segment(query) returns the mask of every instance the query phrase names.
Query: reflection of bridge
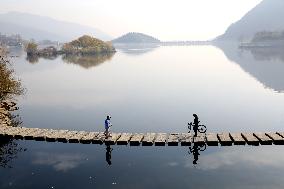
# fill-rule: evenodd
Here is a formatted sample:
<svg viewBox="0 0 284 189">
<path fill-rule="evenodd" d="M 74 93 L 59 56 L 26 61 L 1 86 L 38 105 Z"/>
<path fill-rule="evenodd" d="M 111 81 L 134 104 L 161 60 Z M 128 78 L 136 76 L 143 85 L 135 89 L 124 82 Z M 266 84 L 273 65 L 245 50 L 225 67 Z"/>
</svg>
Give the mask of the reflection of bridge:
<svg viewBox="0 0 284 189">
<path fill-rule="evenodd" d="M 96 144 L 102 144 L 104 143 L 108 145 L 126 145 L 137 146 L 141 144 L 144 146 L 166 146 L 164 145 L 173 146 L 189 146 L 192 144 L 206 144 L 209 146 L 217 146 L 220 144 L 221 146 L 242 145 L 248 144 L 249 145 L 273 145 L 271 144 L 280 145 L 284 145 L 284 133 L 280 132 L 272 133 L 223 133 L 217 134 L 211 133 L 204 135 L 200 135 L 196 137 L 189 133 L 173 133 L 169 134 L 163 133 L 112 133 L 111 137 L 106 138 L 103 132 L 70 131 L 66 130 L 41 129 L 37 128 L 16 127 L 0 126 L 0 136 L 20 139 L 56 142 L 83 143 L 87 144 L 91 143 Z"/>
</svg>

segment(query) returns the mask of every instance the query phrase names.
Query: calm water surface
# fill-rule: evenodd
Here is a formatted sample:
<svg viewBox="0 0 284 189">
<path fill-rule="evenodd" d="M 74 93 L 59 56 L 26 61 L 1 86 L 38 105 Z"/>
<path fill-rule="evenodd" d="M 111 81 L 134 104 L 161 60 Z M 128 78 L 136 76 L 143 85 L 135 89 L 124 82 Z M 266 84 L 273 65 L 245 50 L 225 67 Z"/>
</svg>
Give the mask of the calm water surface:
<svg viewBox="0 0 284 189">
<path fill-rule="evenodd" d="M 104 118 L 108 114 L 112 114 L 113 131 L 126 132 L 184 132 L 188 121 L 192 121 L 192 113 L 198 113 L 202 123 L 206 124 L 210 132 L 229 131 L 283 131 L 284 117 L 284 60 L 281 53 L 270 50 L 254 51 L 242 50 L 227 45 L 218 47 L 209 46 L 121 48 L 114 56 L 88 57 L 58 57 L 52 60 L 43 59 L 27 61 L 24 55 L 13 59 L 16 71 L 27 90 L 26 95 L 19 99 L 20 109 L 19 113 L 23 121 L 23 125 L 28 127 L 73 129 L 102 131 Z M 16 156 L 0 168 L 0 188 L 140 188 L 225 188 L 283 188 L 284 154 L 283 147 L 222 147 L 208 148 L 200 154 L 197 165 L 193 165 L 193 157 L 185 147 L 145 147 L 113 146 L 111 165 L 106 162 L 106 146 L 22 141 L 14 141 L 8 145 L 16 151 Z"/>
</svg>

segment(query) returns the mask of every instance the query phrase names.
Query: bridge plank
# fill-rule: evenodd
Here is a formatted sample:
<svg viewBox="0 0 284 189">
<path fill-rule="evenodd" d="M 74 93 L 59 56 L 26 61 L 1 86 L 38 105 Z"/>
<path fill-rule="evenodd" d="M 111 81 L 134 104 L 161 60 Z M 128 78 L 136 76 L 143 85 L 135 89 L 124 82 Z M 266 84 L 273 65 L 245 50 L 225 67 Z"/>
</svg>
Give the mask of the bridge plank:
<svg viewBox="0 0 284 189">
<path fill-rule="evenodd" d="M 169 133 L 168 140 L 168 146 L 178 146 L 179 142 L 179 140 L 180 134 L 178 133 L 171 133 L 170 135 Z"/>
<path fill-rule="evenodd" d="M 68 141 L 70 142 L 68 143 L 79 143 L 82 138 L 89 133 L 85 131 L 80 131 L 78 132 L 74 135 L 70 137 Z"/>
<path fill-rule="evenodd" d="M 156 135 L 156 133 L 147 133 L 143 136 L 145 137 L 142 139 L 142 145 L 145 146 L 152 146 L 154 142 Z"/>
<path fill-rule="evenodd" d="M 11 127 L 5 126 L 0 126 L 0 136 L 4 136 L 5 134 L 5 130 L 6 130 Z"/>
<path fill-rule="evenodd" d="M 54 132 L 48 133 L 47 132 L 45 139 L 46 137 L 46 141 L 50 142 L 54 142 L 58 140 L 58 138 L 68 132 L 68 130 L 54 130 Z"/>
<path fill-rule="evenodd" d="M 64 142 L 64 143 L 68 142 L 70 138 L 78 133 L 78 131 L 68 131 L 58 136 L 57 141 L 60 142 Z"/>
<path fill-rule="evenodd" d="M 18 139 L 24 139 L 24 137 L 30 133 L 35 132 L 35 128 L 24 128 L 23 126 L 19 132 L 14 135 L 15 138 Z"/>
<path fill-rule="evenodd" d="M 26 135 L 24 137 L 25 140 L 31 140 L 35 138 L 33 137 L 40 134 L 45 131 L 43 130 L 45 129 L 42 129 L 36 128 L 35 130 L 28 133 L 26 133 Z"/>
<path fill-rule="evenodd" d="M 272 145 L 272 139 L 268 137 L 265 133 L 253 133 L 254 136 L 259 140 L 261 145 Z"/>
<path fill-rule="evenodd" d="M 46 136 L 47 136 L 56 131 L 57 130 L 50 129 L 46 129 L 46 131 L 36 135 L 34 135 L 34 140 L 41 141 L 42 141 L 46 140 Z"/>
<path fill-rule="evenodd" d="M 179 141 L 180 139 L 181 146 L 190 146 L 192 142 L 193 138 L 193 137 L 191 133 L 181 133 L 179 136 Z"/>
<path fill-rule="evenodd" d="M 206 138 L 205 134 L 199 134 L 195 137 L 193 137 L 193 143 L 200 145 L 205 144 L 206 140 Z"/>
<path fill-rule="evenodd" d="M 127 145 L 128 144 L 130 140 L 133 135 L 132 133 L 122 133 L 121 137 L 117 140 L 117 144 L 120 145 Z"/>
<path fill-rule="evenodd" d="M 22 130 L 14 136 L 17 138 L 25 139 L 27 140 L 31 139 L 31 135 L 39 129 L 37 128 L 26 128 Z"/>
<path fill-rule="evenodd" d="M 34 140 L 40 141 L 44 141 L 45 139 L 45 133 L 49 131 L 48 129 L 40 129 L 40 131 L 39 132 L 34 134 L 33 137 Z"/>
<path fill-rule="evenodd" d="M 2 136 L 11 136 L 10 133 L 12 133 L 18 130 L 18 128 L 16 127 L 10 127 L 4 130 L 3 131 Z"/>
<path fill-rule="evenodd" d="M 106 145 L 114 145 L 119 138 L 120 138 L 121 134 L 122 133 L 111 133 L 111 136 L 110 137 L 106 137 L 104 142 L 105 142 Z"/>
<path fill-rule="evenodd" d="M 88 144 L 92 142 L 95 137 L 100 133 L 98 132 L 89 132 L 87 135 L 83 136 L 80 140 L 80 142 L 84 144 Z"/>
<path fill-rule="evenodd" d="M 284 138 L 284 132 L 277 132 L 275 133 Z"/>
<path fill-rule="evenodd" d="M 155 140 L 155 146 L 165 146 L 167 139 L 168 138 L 167 133 L 158 133 Z"/>
<path fill-rule="evenodd" d="M 234 145 L 245 145 L 246 143 L 245 139 L 242 137 L 241 133 L 230 133 L 231 138 L 233 141 Z"/>
<path fill-rule="evenodd" d="M 6 136 L 12 137 L 16 137 L 14 136 L 19 133 L 20 131 L 21 133 L 22 128 L 20 127 L 10 127 L 12 128 L 8 130 L 8 129 L 5 130 Z"/>
<path fill-rule="evenodd" d="M 241 133 L 243 137 L 249 146 L 250 145 L 257 145 L 255 146 L 259 145 L 259 140 L 252 134 L 254 133 Z"/>
<path fill-rule="evenodd" d="M 142 133 L 137 133 L 133 134 L 133 135 L 130 141 L 130 145 L 133 146 L 139 146 L 144 137 L 144 134 Z"/>
<path fill-rule="evenodd" d="M 218 134 L 213 133 L 209 133 L 207 134 L 206 135 L 206 142 L 208 146 L 218 146 L 219 142 L 217 135 Z"/>
<path fill-rule="evenodd" d="M 275 133 L 266 133 L 267 136 L 272 139 L 274 144 L 277 145 L 283 145 L 284 143 L 284 138 L 279 135 Z"/>
<path fill-rule="evenodd" d="M 220 142 L 221 146 L 232 146 L 233 142 L 231 138 L 230 139 L 230 134 L 228 133 L 221 133 L 217 134 L 217 135 Z"/>
<path fill-rule="evenodd" d="M 105 140 L 105 136 L 104 132 L 100 132 L 98 135 L 93 138 L 92 143 L 95 144 L 103 144 L 104 140 Z"/>
</svg>

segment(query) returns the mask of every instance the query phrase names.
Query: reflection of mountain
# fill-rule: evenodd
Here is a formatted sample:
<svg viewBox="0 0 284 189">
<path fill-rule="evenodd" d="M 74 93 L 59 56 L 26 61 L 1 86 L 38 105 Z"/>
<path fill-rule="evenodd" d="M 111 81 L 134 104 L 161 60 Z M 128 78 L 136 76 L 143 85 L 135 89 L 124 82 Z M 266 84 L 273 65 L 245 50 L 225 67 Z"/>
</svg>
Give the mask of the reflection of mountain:
<svg viewBox="0 0 284 189">
<path fill-rule="evenodd" d="M 132 55 L 141 55 L 152 51 L 159 47 L 159 45 L 157 44 L 114 44 L 115 48 L 120 51 L 127 54 Z"/>
<path fill-rule="evenodd" d="M 264 61 L 280 61 L 284 62 L 284 48 L 248 48 L 250 49 L 246 49 L 251 52 L 255 59 L 255 60 Z"/>
<path fill-rule="evenodd" d="M 239 49 L 237 45 L 226 43 L 218 44 L 218 47 L 223 50 L 228 59 L 240 65 L 243 70 L 247 72 L 259 81 L 265 86 L 279 92 L 284 92 L 284 60 L 283 49 L 277 49 L 269 48 L 271 49 L 264 48 L 245 50 Z"/>
<path fill-rule="evenodd" d="M 88 55 L 65 55 L 61 58 L 65 61 L 63 62 L 69 63 L 76 64 L 84 68 L 88 69 L 92 67 L 97 66 L 105 62 L 106 61 L 111 60 L 112 56 L 113 58 L 114 53 L 104 53 L 106 54 Z"/>
</svg>

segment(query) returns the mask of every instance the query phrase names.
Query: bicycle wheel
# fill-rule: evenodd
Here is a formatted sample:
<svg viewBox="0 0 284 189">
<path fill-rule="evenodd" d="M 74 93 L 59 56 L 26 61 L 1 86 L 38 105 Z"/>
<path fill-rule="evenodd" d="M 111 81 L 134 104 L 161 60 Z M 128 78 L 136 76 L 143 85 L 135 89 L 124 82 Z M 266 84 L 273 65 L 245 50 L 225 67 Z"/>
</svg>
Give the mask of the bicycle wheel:
<svg viewBox="0 0 284 189">
<path fill-rule="evenodd" d="M 199 125 L 198 127 L 198 131 L 201 133 L 205 133 L 207 130 L 206 126 L 204 125 Z"/>
<path fill-rule="evenodd" d="M 192 153 L 193 149 L 190 147 L 189 146 L 188 154 L 190 155 Z"/>
<path fill-rule="evenodd" d="M 203 144 L 199 146 L 199 151 L 205 151 L 207 146 L 205 145 L 207 144 Z"/>
</svg>

